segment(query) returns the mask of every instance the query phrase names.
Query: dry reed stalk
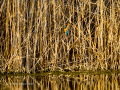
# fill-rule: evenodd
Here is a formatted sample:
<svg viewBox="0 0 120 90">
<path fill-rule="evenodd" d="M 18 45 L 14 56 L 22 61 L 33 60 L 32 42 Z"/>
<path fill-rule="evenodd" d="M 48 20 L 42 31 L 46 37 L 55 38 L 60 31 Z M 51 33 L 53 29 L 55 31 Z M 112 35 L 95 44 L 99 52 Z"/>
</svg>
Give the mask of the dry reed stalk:
<svg viewBox="0 0 120 90">
<path fill-rule="evenodd" d="M 100 44 L 99 42 L 100 46 L 100 50 L 99 48 L 100 54 L 100 64 L 102 69 L 103 69 L 102 65 L 103 65 L 101 61 L 103 60 L 103 22 L 104 24 L 103 19 L 103 7 L 104 3 L 103 5 L 103 0 L 101 0 L 100 5 L 100 14 L 101 18 L 100 29 Z"/>
</svg>

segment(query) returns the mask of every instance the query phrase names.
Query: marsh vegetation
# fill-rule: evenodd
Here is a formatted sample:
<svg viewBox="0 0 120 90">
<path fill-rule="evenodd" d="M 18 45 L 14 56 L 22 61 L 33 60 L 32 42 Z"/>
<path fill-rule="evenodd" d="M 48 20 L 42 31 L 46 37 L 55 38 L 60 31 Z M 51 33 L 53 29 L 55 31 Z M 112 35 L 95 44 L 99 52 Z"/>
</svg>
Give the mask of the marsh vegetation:
<svg viewBox="0 0 120 90">
<path fill-rule="evenodd" d="M 0 70 L 3 74 L 5 72 L 9 73 L 12 72 L 16 73 L 20 72 L 25 73 L 33 73 L 45 71 L 72 71 L 91 70 L 95 71 L 100 70 L 120 70 L 120 24 L 119 26 L 120 20 L 120 0 L 1 0 L 0 3 Z M 64 25 L 69 29 L 67 36 L 64 32 Z"/>
</svg>

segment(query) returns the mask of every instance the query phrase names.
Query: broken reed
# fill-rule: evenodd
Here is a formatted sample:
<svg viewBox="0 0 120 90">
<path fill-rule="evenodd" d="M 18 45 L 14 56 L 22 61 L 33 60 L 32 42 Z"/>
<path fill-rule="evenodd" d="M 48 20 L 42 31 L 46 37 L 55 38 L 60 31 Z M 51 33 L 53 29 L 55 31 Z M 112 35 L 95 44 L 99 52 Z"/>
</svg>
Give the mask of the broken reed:
<svg viewBox="0 0 120 90">
<path fill-rule="evenodd" d="M 0 8 L 0 71 L 9 73 L 10 72 L 27 72 L 27 73 L 39 71 L 45 71 L 47 70 L 54 71 L 58 70 L 63 71 L 68 70 L 72 71 L 79 70 L 119 70 L 120 68 L 120 31 L 119 22 L 120 24 L 119 16 L 119 12 L 120 12 L 119 8 L 120 0 L 107 0 L 109 1 L 101 0 L 44 0 L 4 0 L 0 2 L 1 7 Z M 66 36 L 63 29 L 66 25 L 69 30 L 68 35 Z"/>
</svg>

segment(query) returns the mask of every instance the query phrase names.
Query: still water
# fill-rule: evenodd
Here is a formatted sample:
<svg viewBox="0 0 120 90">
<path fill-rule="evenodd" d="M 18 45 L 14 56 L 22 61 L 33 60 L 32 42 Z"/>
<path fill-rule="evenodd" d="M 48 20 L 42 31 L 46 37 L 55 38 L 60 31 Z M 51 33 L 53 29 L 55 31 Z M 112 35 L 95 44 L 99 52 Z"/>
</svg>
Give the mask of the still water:
<svg viewBox="0 0 120 90">
<path fill-rule="evenodd" d="M 116 73 L 102 74 L 83 74 L 76 73 L 78 74 L 52 74 L 34 75 L 12 76 L 11 75 L 7 76 L 0 76 L 0 90 L 120 90 L 120 75 L 119 73 L 115 74 Z"/>
</svg>

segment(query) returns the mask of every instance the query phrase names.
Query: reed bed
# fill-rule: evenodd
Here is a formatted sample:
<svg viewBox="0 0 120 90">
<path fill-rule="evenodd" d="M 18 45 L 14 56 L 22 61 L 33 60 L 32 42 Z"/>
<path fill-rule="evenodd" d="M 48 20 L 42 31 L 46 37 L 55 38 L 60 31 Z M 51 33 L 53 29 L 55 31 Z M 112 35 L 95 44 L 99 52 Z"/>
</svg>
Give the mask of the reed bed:
<svg viewBox="0 0 120 90">
<path fill-rule="evenodd" d="M 26 73 L 46 71 L 72 71 L 91 70 L 95 71 L 100 70 L 119 70 L 120 68 L 120 24 L 119 26 L 120 20 L 120 5 L 120 0 L 2 0 L 0 3 L 0 70 L 3 74 L 5 72 L 9 73 L 12 72 L 16 73 L 19 72 Z M 67 36 L 64 31 L 64 26 L 69 30 Z"/>
</svg>

